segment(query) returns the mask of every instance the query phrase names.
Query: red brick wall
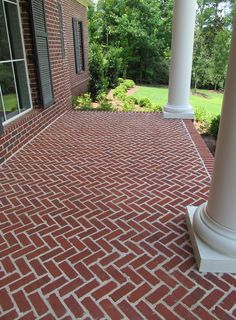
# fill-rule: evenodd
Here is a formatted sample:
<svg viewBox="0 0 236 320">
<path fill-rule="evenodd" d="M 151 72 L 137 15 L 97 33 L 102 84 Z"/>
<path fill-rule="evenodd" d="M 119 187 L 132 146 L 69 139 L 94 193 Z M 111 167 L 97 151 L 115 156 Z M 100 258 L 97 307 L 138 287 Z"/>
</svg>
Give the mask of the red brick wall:
<svg viewBox="0 0 236 320">
<path fill-rule="evenodd" d="M 27 62 L 29 74 L 29 78 L 34 110 L 19 119 L 8 125 L 4 129 L 4 133 L 0 138 L 0 163 L 8 158 L 37 134 L 68 109 L 71 108 L 71 95 L 72 89 L 70 84 L 77 85 L 73 90 L 74 94 L 86 91 L 87 87 L 87 80 L 89 75 L 88 70 L 88 41 L 86 41 L 85 48 L 86 71 L 81 73 L 80 75 L 76 75 L 72 67 L 73 51 L 71 47 L 73 39 L 72 34 L 72 17 L 75 11 L 79 18 L 83 19 L 84 23 L 87 27 L 86 19 L 86 9 L 75 1 L 69 0 L 61 0 L 63 8 L 64 35 L 66 52 L 64 60 L 62 57 L 58 10 L 57 4 L 57 0 L 45 0 L 45 6 L 48 32 L 48 36 L 51 66 L 54 96 L 54 104 L 47 109 L 43 109 L 40 105 L 39 92 L 33 46 L 32 30 L 30 16 L 29 0 L 20 0 L 21 14 Z M 86 26 L 84 37 L 87 38 L 87 28 Z M 69 6 L 73 4 L 73 10 Z"/>
<path fill-rule="evenodd" d="M 87 89 L 89 79 L 88 60 L 88 30 L 87 13 L 87 9 L 83 6 L 79 4 L 76 0 L 63 0 L 63 8 L 64 8 L 63 12 L 64 22 L 65 28 L 64 28 L 69 60 L 70 77 L 70 81 L 71 85 L 72 95 L 78 95 L 88 90 Z M 74 49 L 74 44 L 72 24 L 72 17 L 78 18 L 83 24 L 84 45 L 85 63 L 85 70 L 80 72 L 79 74 L 76 74 L 75 58 Z"/>
</svg>

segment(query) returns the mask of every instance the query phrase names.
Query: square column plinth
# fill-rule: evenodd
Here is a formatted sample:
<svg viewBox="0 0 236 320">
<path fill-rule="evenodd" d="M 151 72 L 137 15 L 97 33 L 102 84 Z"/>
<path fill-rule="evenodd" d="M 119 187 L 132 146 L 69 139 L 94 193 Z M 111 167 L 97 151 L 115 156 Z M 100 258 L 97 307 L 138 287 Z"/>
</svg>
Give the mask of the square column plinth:
<svg viewBox="0 0 236 320">
<path fill-rule="evenodd" d="M 236 273 L 236 258 L 232 257 L 226 256 L 216 251 L 210 247 L 199 238 L 196 234 L 193 228 L 193 217 L 195 212 L 197 208 L 193 206 L 189 206 L 187 209 L 186 219 L 191 241 L 193 248 L 194 254 L 197 264 L 198 268 L 200 272 L 204 272 L 227 273 Z"/>
<path fill-rule="evenodd" d="M 168 112 L 164 111 L 163 113 L 164 117 L 164 119 L 177 119 L 190 120 L 194 120 L 194 112 L 182 113 L 174 112 L 176 113 L 172 112 Z"/>
</svg>

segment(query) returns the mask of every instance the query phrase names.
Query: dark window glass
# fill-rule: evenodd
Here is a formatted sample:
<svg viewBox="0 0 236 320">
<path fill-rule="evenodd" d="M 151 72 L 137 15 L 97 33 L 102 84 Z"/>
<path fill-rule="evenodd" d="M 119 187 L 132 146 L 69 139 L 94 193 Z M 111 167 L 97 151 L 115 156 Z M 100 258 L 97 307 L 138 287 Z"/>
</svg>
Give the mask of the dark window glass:
<svg viewBox="0 0 236 320">
<path fill-rule="evenodd" d="M 17 86 L 19 103 L 20 110 L 21 112 L 26 110 L 30 108 L 31 106 L 30 98 L 29 93 L 27 79 L 25 64 L 25 62 L 23 61 L 13 62 L 15 74 L 15 77 Z"/>
<path fill-rule="evenodd" d="M 3 7 L 2 1 L 0 0 L 0 61 L 9 60 L 10 60 L 10 53 L 8 41 L 7 32 L 5 22 Z"/>
<path fill-rule="evenodd" d="M 85 70 L 84 52 L 84 48 L 83 33 L 83 26 L 82 22 L 79 22 L 78 25 L 79 38 L 80 54 L 80 61 L 81 69 L 84 70 Z"/>
<path fill-rule="evenodd" d="M 12 63 L 3 63 L 5 64 L 0 64 L 0 82 L 3 98 L 4 106 L 7 120 L 19 113 L 17 101 L 16 91 L 15 86 L 13 72 L 12 67 Z"/>
<path fill-rule="evenodd" d="M 11 44 L 12 56 L 13 59 L 24 59 L 23 52 L 21 36 L 18 13 L 16 5 L 6 2 L 5 3 L 5 7 L 7 20 L 9 35 Z"/>
<path fill-rule="evenodd" d="M 83 33 L 83 25 L 81 21 L 77 21 L 79 20 L 77 18 L 73 18 L 72 21 L 73 25 L 74 43 L 75 55 L 76 71 L 78 74 L 81 70 L 85 70 L 84 55 Z"/>
</svg>

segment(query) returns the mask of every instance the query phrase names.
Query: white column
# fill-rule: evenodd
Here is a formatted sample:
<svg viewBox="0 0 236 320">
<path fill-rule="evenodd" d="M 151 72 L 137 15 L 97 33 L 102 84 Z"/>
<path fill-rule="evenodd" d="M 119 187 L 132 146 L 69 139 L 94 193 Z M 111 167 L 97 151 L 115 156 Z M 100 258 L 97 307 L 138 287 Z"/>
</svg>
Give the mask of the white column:
<svg viewBox="0 0 236 320">
<path fill-rule="evenodd" d="M 193 54 L 194 34 L 197 4 L 195 0 L 175 0 L 173 24 L 172 37 L 172 53 L 170 71 L 168 103 L 164 109 L 164 118 L 171 118 L 194 119 L 194 114 L 191 105 L 189 104 L 190 88 L 191 84 L 192 62 Z"/>
<path fill-rule="evenodd" d="M 230 56 L 221 119 L 220 128 L 218 136 L 217 149 L 216 153 L 214 170 L 208 203 L 201 206 L 196 210 L 193 216 L 193 231 L 195 235 L 195 240 L 192 238 L 194 246 L 196 246 L 196 239 L 199 238 L 205 243 L 205 250 L 208 246 L 211 248 L 209 252 L 209 259 L 212 259 L 212 255 L 217 258 L 214 262 L 215 266 L 205 263 L 207 270 L 203 271 L 217 271 L 222 272 L 227 271 L 236 273 L 236 65 L 235 61 L 236 53 L 236 18 L 235 20 Z M 206 257 L 200 257 L 200 266 L 202 258 L 206 262 Z M 191 214 L 188 214 L 188 220 L 191 221 Z M 195 249 L 195 255 L 199 257 Z M 202 250 L 201 245 L 198 249 Z"/>
</svg>

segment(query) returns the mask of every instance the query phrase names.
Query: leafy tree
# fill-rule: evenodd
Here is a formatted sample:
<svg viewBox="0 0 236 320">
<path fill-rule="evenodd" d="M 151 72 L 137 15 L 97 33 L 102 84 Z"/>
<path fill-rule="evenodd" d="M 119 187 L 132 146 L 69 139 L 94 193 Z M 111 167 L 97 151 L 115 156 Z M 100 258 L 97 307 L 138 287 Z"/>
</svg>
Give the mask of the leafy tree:
<svg viewBox="0 0 236 320">
<path fill-rule="evenodd" d="M 104 72 L 105 67 L 105 63 L 104 59 L 103 52 L 100 46 L 95 43 L 91 44 L 90 45 L 90 49 L 89 56 L 90 62 L 89 60 L 90 66 L 90 70 L 91 76 L 90 83 L 89 85 L 92 98 L 93 98 L 94 101 L 98 95 L 107 89 L 108 85 Z"/>
<path fill-rule="evenodd" d="M 200 30 L 196 31 L 194 47 L 193 62 L 193 66 L 192 77 L 194 85 L 194 86 L 195 93 L 199 84 L 204 85 L 208 84 L 209 74 L 210 59 L 209 54 L 206 44 L 205 45 L 204 39 Z"/>
<path fill-rule="evenodd" d="M 124 65 L 122 55 L 123 57 L 123 49 L 110 46 L 109 46 L 105 55 L 105 75 L 108 81 L 108 83 L 109 87 L 113 88 L 117 86 L 118 84 L 118 78 L 122 76 L 123 75 L 123 71 L 125 67 Z"/>
<path fill-rule="evenodd" d="M 234 8 L 236 1 L 234 0 L 198 0 L 198 7 L 194 49 L 193 70 L 193 82 L 196 90 L 197 86 L 206 87 L 212 85 L 216 88 L 219 86 L 224 84 L 225 72 L 226 72 L 229 49 L 230 34 L 232 29 L 232 20 Z"/>
<path fill-rule="evenodd" d="M 229 56 L 230 41 L 231 37 L 231 32 L 227 30 L 222 30 L 216 35 L 213 46 L 211 61 L 210 75 L 211 81 L 214 86 L 215 90 L 219 87 L 223 88 L 225 80 L 227 68 L 227 64 Z"/>
<path fill-rule="evenodd" d="M 123 64 L 122 70 L 123 72 L 123 77 L 130 77 L 139 82 L 158 82 L 164 78 L 167 82 L 168 74 L 168 67 L 171 37 L 171 25 L 173 0 L 164 0 L 160 1 L 152 0 L 135 0 L 135 4 L 133 0 L 99 0 L 97 6 L 97 10 L 90 13 L 90 36 L 92 40 L 104 46 L 105 51 L 109 52 L 109 47 L 118 48 L 122 48 L 121 57 Z"/>
<path fill-rule="evenodd" d="M 96 8 L 91 8 L 89 12 L 89 23 L 90 45 L 93 50 L 95 45 L 97 51 L 99 47 L 99 59 L 103 66 L 103 76 L 99 79 L 107 79 L 107 83 L 109 87 L 115 86 L 118 77 L 130 78 L 141 83 L 150 83 L 167 84 L 168 82 L 170 55 L 171 57 L 171 42 L 173 11 L 173 6 L 174 0 L 98 0 Z M 223 84 L 227 61 L 227 57 L 229 49 L 229 41 L 228 36 L 232 29 L 232 19 L 236 0 L 198 0 L 197 18 L 195 38 L 193 66 L 193 80 L 195 88 L 200 87 L 208 87 L 213 85 L 217 87 Z M 93 63 L 97 63 L 96 59 L 92 57 L 90 62 L 91 70 L 97 71 L 97 67 L 94 68 Z M 100 87 L 106 87 L 103 82 Z"/>
</svg>

